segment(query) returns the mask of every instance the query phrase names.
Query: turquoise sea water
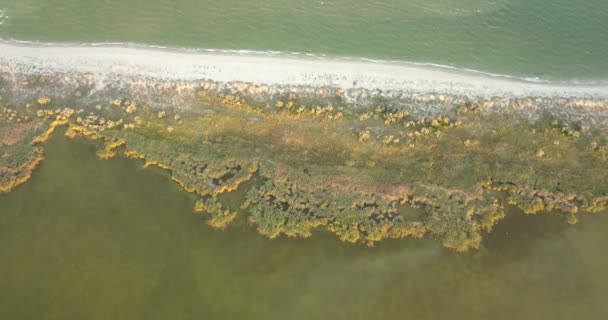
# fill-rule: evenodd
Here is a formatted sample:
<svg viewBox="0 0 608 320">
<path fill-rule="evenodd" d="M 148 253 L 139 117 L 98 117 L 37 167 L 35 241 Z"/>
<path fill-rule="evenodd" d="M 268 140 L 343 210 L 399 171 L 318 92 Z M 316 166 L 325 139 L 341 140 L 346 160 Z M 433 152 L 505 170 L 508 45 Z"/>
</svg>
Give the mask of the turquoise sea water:
<svg viewBox="0 0 608 320">
<path fill-rule="evenodd" d="M 296 1 L 292 0 L 208 0 L 204 1 L 182 0 L 115 0 L 93 1 L 71 0 L 0 0 L 0 10 L 4 10 L 0 32 L 1 38 L 50 42 L 129 42 L 181 47 L 204 48 L 268 50 L 388 59 L 433 63 L 517 76 L 567 80 L 608 78 L 608 2 L 601 0 L 376 0 L 369 1 L 335 0 Z"/>
</svg>

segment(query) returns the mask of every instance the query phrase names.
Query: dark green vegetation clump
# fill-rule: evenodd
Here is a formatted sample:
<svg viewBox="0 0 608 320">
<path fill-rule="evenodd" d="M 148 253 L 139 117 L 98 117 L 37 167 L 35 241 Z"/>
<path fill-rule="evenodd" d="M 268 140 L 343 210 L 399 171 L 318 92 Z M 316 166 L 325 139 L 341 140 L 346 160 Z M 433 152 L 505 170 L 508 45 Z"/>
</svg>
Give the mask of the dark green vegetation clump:
<svg viewBox="0 0 608 320">
<path fill-rule="evenodd" d="M 150 107 L 143 102 L 120 97 L 74 110 L 60 107 L 55 100 L 37 99 L 27 109 L 33 127 L 20 133 L 18 143 L 0 145 L 2 179 L 22 182 L 21 172 L 31 172 L 32 158 L 40 155 L 40 145 L 57 125 L 65 125 L 69 137 L 81 136 L 101 141 L 98 157 L 105 159 L 121 153 L 171 171 L 172 178 L 186 190 L 200 196 L 194 210 L 209 215 L 209 226 L 222 229 L 227 227 L 240 215 L 245 215 L 261 234 L 268 237 L 310 237 L 317 228 L 330 231 L 346 242 L 371 244 L 389 238 L 434 236 L 445 246 L 460 251 L 480 247 L 483 232 L 489 232 L 496 223 L 505 217 L 505 206 L 513 204 L 529 214 L 548 212 L 561 215 L 569 223 L 577 223 L 576 215 L 583 212 L 599 212 L 608 206 L 608 146 L 605 131 L 574 121 L 567 121 L 551 114 L 542 114 L 534 119 L 519 112 L 488 112 L 483 108 L 498 99 L 482 100 L 460 99 L 441 95 L 430 98 L 413 98 L 400 105 L 380 101 L 367 107 L 351 108 L 342 100 L 343 91 L 337 90 L 324 98 L 300 97 L 295 93 L 277 95 L 262 102 L 249 96 L 216 90 L 207 83 L 202 83 L 188 109 Z M 420 114 L 420 105 L 429 99 L 441 104 L 441 112 L 426 116 Z M 16 132 L 15 121 L 3 120 L 3 131 Z M 509 101 L 509 105 L 529 105 L 533 100 Z"/>
</svg>

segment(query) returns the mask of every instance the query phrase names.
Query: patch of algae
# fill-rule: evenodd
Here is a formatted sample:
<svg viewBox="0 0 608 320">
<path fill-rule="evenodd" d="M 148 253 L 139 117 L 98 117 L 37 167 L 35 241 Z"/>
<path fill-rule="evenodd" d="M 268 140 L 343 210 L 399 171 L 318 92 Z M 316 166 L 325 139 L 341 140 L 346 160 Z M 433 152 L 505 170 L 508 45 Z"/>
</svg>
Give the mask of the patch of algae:
<svg viewBox="0 0 608 320">
<path fill-rule="evenodd" d="M 608 187 L 607 142 L 604 132 L 564 123 L 550 116 L 533 122 L 515 113 L 504 114 L 479 112 L 474 106 L 456 107 L 435 118 L 415 117 L 407 111 L 378 106 L 355 109 L 329 105 L 308 105 L 291 95 L 265 105 L 248 102 L 245 98 L 203 90 L 199 94 L 197 106 L 187 111 L 172 109 L 157 110 L 125 99 L 115 99 L 85 115 L 83 111 L 51 111 L 39 108 L 37 115 L 41 125 L 31 137 L 34 144 L 43 142 L 59 124 L 69 126 L 65 134 L 70 137 L 81 136 L 104 141 L 97 155 L 105 160 L 119 153 L 171 171 L 172 178 L 185 190 L 198 195 L 195 211 L 209 216 L 208 225 L 220 229 L 226 228 L 241 214 L 246 214 L 259 233 L 268 237 L 310 237 L 317 228 L 330 231 L 346 242 L 372 244 L 385 239 L 418 238 L 428 235 L 435 237 L 446 247 L 459 251 L 477 248 L 481 245 L 483 232 L 490 232 L 494 225 L 505 217 L 505 204 L 517 206 L 527 213 L 550 212 L 561 214 L 568 223 L 576 223 L 576 215 L 582 212 L 600 212 L 608 206 Z M 234 207 L 224 201 L 222 197 L 234 193 L 242 193 L 242 201 Z M 16 163 L 31 163 L 27 159 L 9 155 Z"/>
</svg>

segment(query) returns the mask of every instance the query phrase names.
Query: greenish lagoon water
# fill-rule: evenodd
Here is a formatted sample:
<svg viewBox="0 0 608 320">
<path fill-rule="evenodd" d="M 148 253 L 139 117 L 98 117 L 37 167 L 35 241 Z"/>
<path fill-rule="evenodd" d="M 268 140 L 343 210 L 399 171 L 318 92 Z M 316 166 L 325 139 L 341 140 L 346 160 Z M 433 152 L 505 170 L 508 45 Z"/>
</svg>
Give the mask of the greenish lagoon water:
<svg viewBox="0 0 608 320">
<path fill-rule="evenodd" d="M 341 243 L 332 235 L 318 234 L 309 239 L 271 240 L 260 237 L 244 220 L 226 231 L 211 230 L 202 217 L 191 212 L 194 198 L 183 191 L 161 169 L 143 169 L 141 162 L 120 158 L 104 161 L 96 159 L 94 144 L 84 140 L 69 140 L 56 134 L 47 145 L 46 158 L 29 182 L 0 197 L 0 319 L 399 319 L 604 319 L 608 309 L 605 298 L 608 291 L 608 261 L 603 244 L 608 241 L 608 215 L 584 216 L 578 225 L 569 228 L 558 217 L 549 215 L 527 216 L 516 214 L 498 225 L 479 251 L 462 254 L 443 249 L 433 239 L 390 241 L 372 248 Z"/>
<path fill-rule="evenodd" d="M 204 0 L 109 0 L 99 1 L 67 0 L 0 0 L 0 9 L 5 11 L 0 28 L 0 38 L 49 42 L 128 42 L 183 47 L 290 51 L 435 63 L 523 77 L 537 77 L 551 79 L 608 79 L 608 1 L 602 0 L 361 0 L 319 0 L 305 1 L 283 0 Z"/>
</svg>

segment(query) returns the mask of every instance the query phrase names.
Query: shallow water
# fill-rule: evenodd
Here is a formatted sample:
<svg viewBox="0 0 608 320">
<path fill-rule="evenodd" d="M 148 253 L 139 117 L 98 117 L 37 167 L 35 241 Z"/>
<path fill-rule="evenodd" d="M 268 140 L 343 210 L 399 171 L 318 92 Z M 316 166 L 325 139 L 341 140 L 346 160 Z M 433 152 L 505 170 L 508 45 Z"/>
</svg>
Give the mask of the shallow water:
<svg viewBox="0 0 608 320">
<path fill-rule="evenodd" d="M 386 242 L 373 248 L 342 244 L 332 236 L 320 234 L 305 240 L 284 239 L 270 240 L 260 237 L 244 221 L 223 232 L 209 229 L 203 218 L 192 213 L 193 198 L 168 179 L 168 174 L 160 169 L 143 169 L 140 162 L 122 158 L 105 161 L 96 160 L 94 144 L 83 140 L 71 140 L 55 135 L 47 145 L 46 158 L 29 182 L 0 198 L 0 319 L 312 319 L 584 319 L 603 319 L 606 312 L 605 295 L 608 290 L 608 261 L 602 244 L 608 241 L 608 215 L 583 216 L 579 225 L 568 227 L 557 217 L 548 215 L 528 216 L 514 214 L 489 235 L 481 250 L 461 255 L 444 249 L 432 240 L 407 240 Z"/>
<path fill-rule="evenodd" d="M 435 63 L 510 75 L 562 80 L 608 78 L 608 3 L 604 0 L 457 0 L 382 0 L 368 1 L 334 0 L 297 1 L 289 0 L 208 0 L 204 1 L 182 0 L 118 0 L 95 1 L 69 0 L 1 0 L 0 37 L 48 42 L 130 42 L 183 47 L 290 51 Z"/>
</svg>

